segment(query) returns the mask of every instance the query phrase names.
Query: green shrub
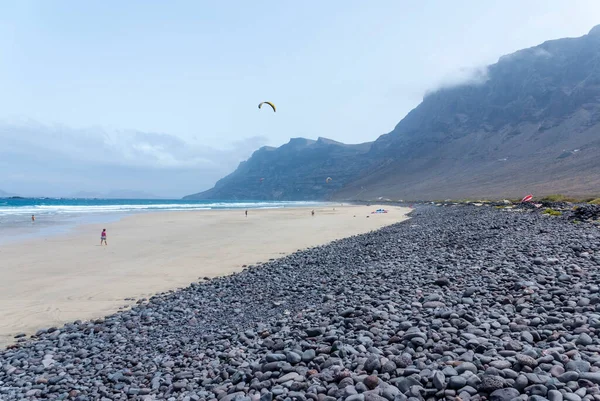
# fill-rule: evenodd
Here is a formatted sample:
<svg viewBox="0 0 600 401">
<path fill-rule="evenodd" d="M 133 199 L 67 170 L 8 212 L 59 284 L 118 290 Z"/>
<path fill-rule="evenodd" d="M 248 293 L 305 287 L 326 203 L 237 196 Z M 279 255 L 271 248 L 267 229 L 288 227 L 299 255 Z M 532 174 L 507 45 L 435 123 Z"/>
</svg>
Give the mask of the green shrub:
<svg viewBox="0 0 600 401">
<path fill-rule="evenodd" d="M 589 204 L 600 205 L 600 198 L 596 198 L 596 199 L 591 200 L 588 202 Z"/>
<path fill-rule="evenodd" d="M 543 214 L 547 214 L 551 216 L 561 216 L 562 214 L 561 212 L 553 209 L 548 208 L 544 210 Z"/>
<path fill-rule="evenodd" d="M 548 195 L 540 199 L 541 201 L 554 202 L 578 202 L 579 200 L 573 197 L 569 197 L 565 195 L 559 194 L 551 194 L 553 195 Z"/>
</svg>

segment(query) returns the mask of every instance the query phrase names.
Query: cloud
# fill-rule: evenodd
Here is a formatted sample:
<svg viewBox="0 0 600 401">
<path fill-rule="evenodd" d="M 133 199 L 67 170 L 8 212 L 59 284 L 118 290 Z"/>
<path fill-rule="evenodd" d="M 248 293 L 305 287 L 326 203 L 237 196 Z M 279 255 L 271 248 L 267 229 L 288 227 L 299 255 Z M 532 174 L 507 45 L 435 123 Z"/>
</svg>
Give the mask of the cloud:
<svg viewBox="0 0 600 401">
<path fill-rule="evenodd" d="M 481 85 L 488 81 L 489 77 L 489 66 L 477 66 L 473 67 L 463 67 L 450 71 L 434 82 L 426 92 L 424 97 L 443 89 L 448 89 L 461 86 L 474 86 Z M 548 58 L 552 57 L 552 53 L 540 46 L 520 50 L 511 54 L 504 55 L 499 58 L 499 63 L 510 61 L 521 58 L 534 57 L 541 57 Z"/>
<path fill-rule="evenodd" d="M 463 67 L 452 71 L 443 76 L 434 83 L 430 89 L 426 91 L 425 97 L 434 92 L 440 90 L 469 85 L 482 85 L 489 79 L 488 72 L 488 66 L 479 66 L 477 67 Z"/>
<path fill-rule="evenodd" d="M 532 50 L 532 54 L 537 57 L 552 57 L 552 54 L 547 50 L 540 47 L 535 47 L 530 50 Z"/>
<path fill-rule="evenodd" d="M 251 137 L 224 144 L 219 149 L 198 142 L 187 141 L 172 135 L 131 130 L 112 131 L 97 127 L 78 129 L 60 125 L 46 125 L 31 121 L 14 122 L 0 122 L 0 167 L 3 173 L 0 177 L 0 188 L 11 192 L 45 194 L 50 192 L 49 196 L 64 195 L 79 191 L 109 191 L 116 188 L 141 190 L 162 195 L 182 195 L 208 188 L 218 179 L 234 170 L 240 162 L 248 158 L 251 153 L 267 141 L 264 137 Z"/>
</svg>

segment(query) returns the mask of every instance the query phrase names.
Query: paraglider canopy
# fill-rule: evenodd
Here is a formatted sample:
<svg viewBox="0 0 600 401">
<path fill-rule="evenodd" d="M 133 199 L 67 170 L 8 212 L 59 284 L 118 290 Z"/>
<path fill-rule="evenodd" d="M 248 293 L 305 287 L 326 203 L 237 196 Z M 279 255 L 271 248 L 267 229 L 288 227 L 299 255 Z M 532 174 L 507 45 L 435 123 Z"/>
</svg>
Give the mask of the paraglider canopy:
<svg viewBox="0 0 600 401">
<path fill-rule="evenodd" d="M 333 180 L 332 179 L 331 177 L 327 177 L 326 182 L 329 183 Z"/>
<path fill-rule="evenodd" d="M 274 104 L 270 102 L 266 101 L 267 102 L 261 102 L 258 106 L 259 109 L 261 109 L 263 104 L 267 104 L 268 105 L 272 108 L 274 112 L 276 112 L 276 108 Z"/>
<path fill-rule="evenodd" d="M 528 202 L 532 201 L 533 195 L 531 194 L 527 195 L 520 201 L 523 202 Z"/>
</svg>

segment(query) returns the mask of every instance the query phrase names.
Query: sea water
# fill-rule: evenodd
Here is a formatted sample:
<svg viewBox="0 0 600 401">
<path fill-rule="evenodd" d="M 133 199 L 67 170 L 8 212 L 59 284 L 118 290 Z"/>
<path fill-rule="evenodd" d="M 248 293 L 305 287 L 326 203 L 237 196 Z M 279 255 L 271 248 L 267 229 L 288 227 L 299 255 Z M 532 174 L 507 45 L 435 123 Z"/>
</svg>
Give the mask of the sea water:
<svg viewBox="0 0 600 401">
<path fill-rule="evenodd" d="M 261 209 L 302 207 L 319 206 L 321 202 L 261 201 L 215 201 L 193 200 L 176 200 L 118 199 L 80 199 L 58 198 L 0 198 L 0 244 L 16 240 L 67 232 L 74 227 L 82 224 L 103 223 L 108 223 L 116 221 L 125 216 L 136 213 L 145 213 L 165 211 L 184 211 L 234 209 Z M 30 218 L 35 215 L 35 222 Z"/>
</svg>

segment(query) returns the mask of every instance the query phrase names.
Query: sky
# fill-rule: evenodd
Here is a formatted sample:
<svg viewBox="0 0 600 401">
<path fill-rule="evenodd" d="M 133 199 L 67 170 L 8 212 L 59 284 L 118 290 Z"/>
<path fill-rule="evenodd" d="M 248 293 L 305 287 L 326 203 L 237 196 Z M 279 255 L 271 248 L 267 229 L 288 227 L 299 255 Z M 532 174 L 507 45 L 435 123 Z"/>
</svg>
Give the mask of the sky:
<svg viewBox="0 0 600 401">
<path fill-rule="evenodd" d="M 232 0 L 226 2 L 133 0 L 127 1 L 8 1 L 0 0 L 0 190 L 27 196 L 68 196 L 79 191 L 104 192 L 122 189 L 138 190 L 173 198 L 207 189 L 263 145 L 280 146 L 293 137 L 325 137 L 348 143 L 371 141 L 390 131 L 431 90 L 464 82 L 484 66 L 496 62 L 500 56 L 555 38 L 583 36 L 600 21 L 600 0 L 411 1 L 381 0 L 374 2 L 347 0 L 279 2 Z M 259 101 L 275 102 L 278 112 L 257 108 Z"/>
</svg>

